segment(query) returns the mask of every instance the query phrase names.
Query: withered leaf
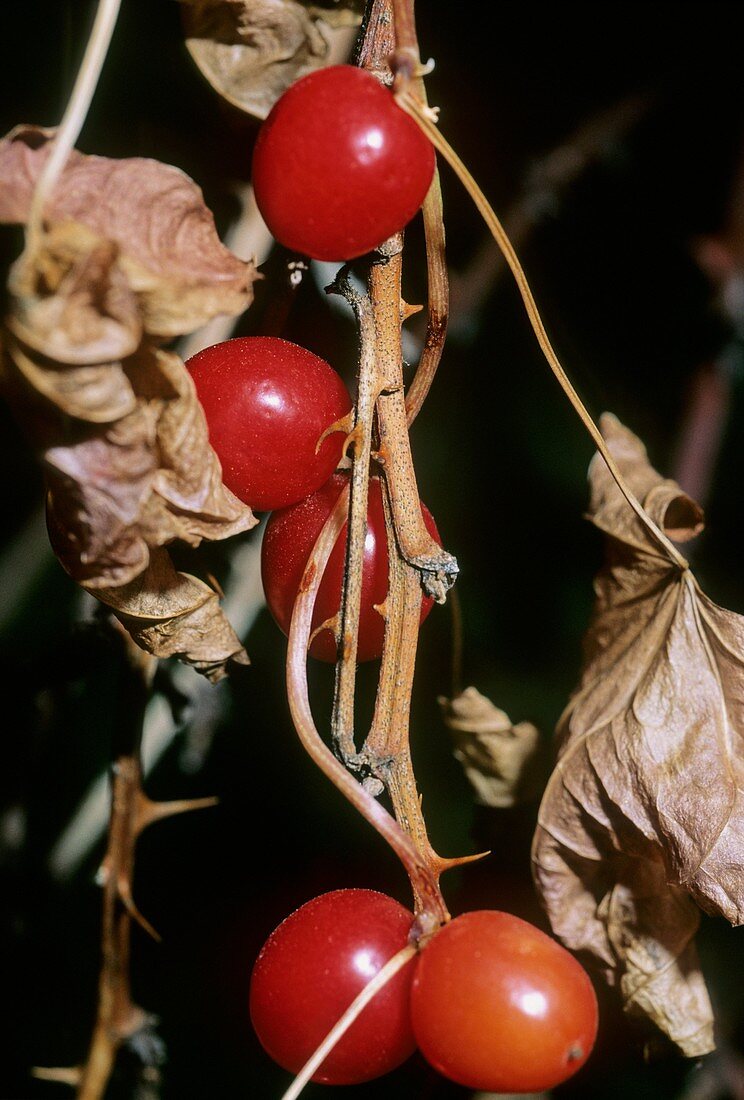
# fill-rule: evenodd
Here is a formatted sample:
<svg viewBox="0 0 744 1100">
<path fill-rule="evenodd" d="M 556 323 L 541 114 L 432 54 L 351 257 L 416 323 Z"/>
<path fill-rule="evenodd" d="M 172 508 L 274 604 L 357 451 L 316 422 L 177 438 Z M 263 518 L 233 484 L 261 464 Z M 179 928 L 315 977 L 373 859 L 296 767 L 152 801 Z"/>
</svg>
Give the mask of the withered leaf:
<svg viewBox="0 0 744 1100">
<path fill-rule="evenodd" d="M 138 353 L 122 363 L 138 400 L 133 412 L 102 428 L 83 427 L 77 432 L 70 431 L 63 443 L 47 447 L 43 455 L 49 487 L 48 510 L 55 551 L 71 576 L 91 589 L 127 584 L 147 567 L 150 548 L 167 544 L 177 538 L 196 546 L 205 538 L 224 538 L 255 525 L 255 518 L 222 483 L 219 462 L 208 444 L 206 424 L 190 376 L 176 355 L 144 344 Z"/>
<path fill-rule="evenodd" d="M 290 0 L 180 0 L 187 47 L 196 64 L 209 83 L 229 102 L 257 118 L 264 119 L 277 98 L 297 79 L 327 62 L 329 51 L 328 38 L 321 28 L 323 23 L 333 27 L 356 26 L 360 21 L 359 5 L 350 0 L 327 7 Z"/>
<path fill-rule="evenodd" d="M 506 713 L 498 708 L 472 685 L 452 699 L 440 697 L 443 719 L 453 735 L 454 755 L 462 765 L 479 804 L 496 808 L 506 808 L 537 796 L 541 788 L 540 733 L 531 722 L 521 722 L 514 726 Z"/>
<path fill-rule="evenodd" d="M 239 260 L 219 240 L 212 215 L 195 183 L 179 169 L 145 158 L 112 159 L 72 152 L 44 211 L 49 224 L 74 221 L 118 247 L 119 265 L 130 291 L 135 293 L 146 332 L 157 337 L 173 337 L 191 332 L 219 314 L 235 315 L 244 311 L 252 301 L 256 272 L 253 263 Z M 27 219 L 35 185 L 48 156 L 51 133 L 36 127 L 19 126 L 0 142 L 0 223 L 23 223 Z"/>
<path fill-rule="evenodd" d="M 202 539 L 224 538 L 252 527 L 257 519 L 222 483 L 220 465 L 208 442 L 207 425 L 189 373 L 177 355 L 159 348 L 149 336 L 141 298 L 129 284 L 130 272 L 117 243 L 76 222 L 53 223 L 33 252 L 22 254 L 10 277 L 10 310 L 2 340 L 4 389 L 39 453 L 46 471 L 48 527 L 54 550 L 71 576 L 114 610 L 135 640 L 157 656 L 178 655 L 215 680 L 224 674 L 226 661 L 248 661 L 242 647 L 221 611 L 216 594 L 199 580 L 176 572 L 164 547 L 177 538 L 197 546 Z M 167 293 L 176 295 L 176 280 Z"/>
<path fill-rule="evenodd" d="M 559 723 L 560 757 L 541 804 L 533 851 L 535 879 L 555 932 L 573 949 L 590 953 L 619 988 L 628 1009 L 648 1017 L 688 1055 L 699 1055 L 713 1048 L 711 1009 L 692 940 L 700 917 L 697 905 L 736 924 L 744 920 L 744 618 L 715 605 L 703 594 L 691 572 L 648 530 L 627 504 L 598 455 L 591 464 L 591 521 L 607 535 L 607 563 L 595 581 L 596 605 L 585 643 L 585 662 L 580 684 Z M 672 482 L 661 478 L 649 465 L 643 445 L 612 416 L 604 416 L 600 424 L 609 448 L 647 514 L 667 535 L 681 542 L 700 532 L 702 511 Z"/>
<path fill-rule="evenodd" d="M 227 663 L 249 664 L 244 648 L 220 608 L 217 594 L 198 578 L 176 571 L 166 550 L 151 551 L 147 569 L 130 583 L 116 588 L 95 590 L 94 595 L 109 606 L 137 644 L 159 658 L 177 657 L 186 661 L 214 683 L 225 677 Z"/>
</svg>

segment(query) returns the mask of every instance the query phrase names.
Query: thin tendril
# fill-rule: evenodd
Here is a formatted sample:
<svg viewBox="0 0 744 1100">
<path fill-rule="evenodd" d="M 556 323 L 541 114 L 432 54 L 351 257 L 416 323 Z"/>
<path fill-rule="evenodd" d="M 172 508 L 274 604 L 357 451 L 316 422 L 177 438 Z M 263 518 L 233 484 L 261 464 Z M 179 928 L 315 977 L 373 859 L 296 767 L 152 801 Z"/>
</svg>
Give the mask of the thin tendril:
<svg viewBox="0 0 744 1100">
<path fill-rule="evenodd" d="M 44 207 L 55 186 L 85 121 L 103 67 L 119 12 L 121 0 L 100 0 L 81 66 L 78 72 L 72 92 L 59 127 L 51 143 L 51 153 L 39 177 L 31 203 L 26 231 L 26 244 L 28 251 L 33 252 L 38 245 L 41 236 Z"/>
<path fill-rule="evenodd" d="M 396 97 L 399 104 L 413 118 L 439 151 L 464 185 L 485 221 L 504 257 L 515 279 L 540 347 L 556 378 L 591 437 L 621 492 L 644 526 L 665 551 L 667 556 L 682 570 L 688 569 L 688 563 L 646 512 L 625 480 L 617 464 L 609 451 L 601 434 L 566 374 L 551 344 L 523 269 L 509 238 L 495 212 L 467 168 L 434 124 L 431 115 L 409 90 L 403 88 Z"/>
<path fill-rule="evenodd" d="M 296 1100 L 322 1063 L 372 999 L 416 954 L 418 948 L 408 944 L 389 960 L 361 991 L 306 1063 L 287 1091 L 282 1095 L 281 1100 Z"/>
</svg>

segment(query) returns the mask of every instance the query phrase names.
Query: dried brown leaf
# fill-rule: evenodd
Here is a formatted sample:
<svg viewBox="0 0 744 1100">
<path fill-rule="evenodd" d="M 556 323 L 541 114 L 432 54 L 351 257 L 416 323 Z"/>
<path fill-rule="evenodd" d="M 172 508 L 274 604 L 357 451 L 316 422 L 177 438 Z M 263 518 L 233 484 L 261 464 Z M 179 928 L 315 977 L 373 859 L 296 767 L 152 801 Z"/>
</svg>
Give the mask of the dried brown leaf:
<svg viewBox="0 0 744 1100">
<path fill-rule="evenodd" d="M 508 715 L 473 687 L 469 687 L 453 699 L 439 698 L 444 722 L 453 733 L 454 755 L 462 765 L 479 804 L 496 808 L 505 808 L 537 796 L 541 788 L 542 775 L 539 731 L 532 723 L 524 722 L 513 725 Z"/>
<path fill-rule="evenodd" d="M 131 291 L 135 293 L 146 332 L 159 337 L 173 337 L 192 331 L 217 315 L 242 313 L 252 301 L 256 272 L 253 263 L 239 260 L 219 241 L 211 213 L 204 202 L 201 190 L 182 171 L 151 159 L 135 158 L 116 160 L 73 152 L 44 210 L 48 224 L 75 221 L 119 249 L 119 266 Z M 0 222 L 21 223 L 26 222 L 36 182 L 48 156 L 51 133 L 36 127 L 19 126 L 0 142 Z"/>
<path fill-rule="evenodd" d="M 227 660 L 247 662 L 242 646 L 221 612 L 216 594 L 199 580 L 176 572 L 163 547 L 178 538 L 195 546 L 203 539 L 224 538 L 254 526 L 256 517 L 222 483 L 220 465 L 208 442 L 207 425 L 189 373 L 177 355 L 158 348 L 144 333 L 141 298 L 129 285 L 129 271 L 117 244 L 74 222 L 53 223 L 32 255 L 23 254 L 12 271 L 10 311 L 3 336 L 3 385 L 43 460 L 48 484 L 47 510 L 49 533 L 56 553 L 71 576 L 112 608 L 137 642 L 157 656 L 178 655 L 214 680 L 222 676 Z"/>
<path fill-rule="evenodd" d="M 351 0 L 326 6 L 299 3 L 294 0 L 180 0 L 187 47 L 195 63 L 209 83 L 229 102 L 257 118 L 265 118 L 275 101 L 295 80 L 326 63 L 329 51 L 328 39 L 319 23 L 335 27 L 357 26 L 360 21 L 359 5 Z"/>
<path fill-rule="evenodd" d="M 177 657 L 187 662 L 214 683 L 225 677 L 228 663 L 249 664 L 245 650 L 220 608 L 217 593 L 196 577 L 176 571 L 166 550 L 150 552 L 148 566 L 134 581 L 120 587 L 94 590 L 94 595 L 109 606 L 137 644 L 158 658 Z"/>
<path fill-rule="evenodd" d="M 189 374 L 177 356 L 146 344 L 122 366 L 138 400 L 133 412 L 101 428 L 85 426 L 68 432 L 63 443 L 46 447 L 43 455 L 49 488 L 48 515 L 54 548 L 71 577 L 92 589 L 128 584 L 147 567 L 150 549 L 180 539 L 196 546 L 204 539 L 224 538 L 254 526 L 256 520 L 222 483 L 220 466 L 207 441 L 207 427 Z"/>
<path fill-rule="evenodd" d="M 595 456 L 590 469 L 592 522 L 607 534 L 607 563 L 595 582 L 596 604 L 586 643 L 582 679 L 559 724 L 560 758 L 543 797 L 533 851 L 535 878 L 555 931 L 571 947 L 594 955 L 610 981 L 619 984 L 626 1006 L 653 1020 L 687 1055 L 698 1055 L 713 1048 L 711 1008 L 692 942 L 700 914 L 694 903 L 737 924 L 744 920 L 744 755 L 744 618 L 718 607 L 703 594 L 691 572 L 674 561 L 625 503 L 602 460 Z M 663 479 L 649 465 L 643 445 L 613 417 L 605 416 L 600 424 L 608 446 L 648 515 L 671 537 L 680 542 L 700 532 L 703 512 L 671 482 Z"/>
</svg>

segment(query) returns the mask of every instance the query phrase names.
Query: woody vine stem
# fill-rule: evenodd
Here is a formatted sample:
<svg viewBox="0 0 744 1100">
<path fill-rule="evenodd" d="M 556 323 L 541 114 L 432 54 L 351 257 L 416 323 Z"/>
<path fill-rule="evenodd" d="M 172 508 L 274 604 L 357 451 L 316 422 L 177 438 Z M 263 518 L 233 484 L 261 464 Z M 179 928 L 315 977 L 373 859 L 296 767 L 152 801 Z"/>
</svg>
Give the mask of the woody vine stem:
<svg viewBox="0 0 744 1100">
<path fill-rule="evenodd" d="M 373 258 L 365 294 L 355 291 L 343 270 L 329 291 L 344 295 L 354 310 L 359 328 L 360 350 L 356 408 L 344 425 L 352 469 L 349 492 L 341 497 L 309 559 L 293 615 L 288 648 L 287 679 L 290 708 L 300 738 L 316 763 L 397 852 L 411 879 L 418 919 L 413 937 L 429 934 L 450 918 L 438 884 L 441 872 L 466 860 L 441 858 L 430 845 L 416 785 L 409 745 L 409 718 L 422 589 L 442 603 L 457 574 L 457 562 L 432 539 L 423 523 L 407 427 L 421 407 L 441 357 L 447 316 L 447 286 L 439 185 L 436 179 L 424 206 L 430 284 L 426 346 L 407 401 L 404 394 L 401 325 L 415 311 L 401 297 L 403 242 L 399 234 L 383 244 Z M 360 747 L 355 732 L 354 709 L 356 653 L 370 460 L 374 460 L 382 474 L 389 559 L 389 592 L 381 612 L 385 619 L 385 638 L 372 726 Z M 348 515 L 346 564 L 340 614 L 320 629 L 333 629 L 339 651 L 332 721 L 333 756 L 315 727 L 308 698 L 306 664 L 314 599 L 330 552 Z M 391 0 L 374 0 L 368 14 L 358 56 L 359 64 L 387 83 L 392 78 L 387 63 L 396 46 Z M 396 817 L 391 816 L 375 797 L 386 789 Z M 409 8 L 405 44 L 416 51 L 415 36 L 410 40 L 412 12 Z"/>
<path fill-rule="evenodd" d="M 298 733 L 313 758 L 370 823 L 388 840 L 408 870 L 415 898 L 419 935 L 429 933 L 449 917 L 438 884 L 442 871 L 464 860 L 441 858 L 430 846 L 415 783 L 409 747 L 409 710 L 417 640 L 421 588 L 442 603 L 458 572 L 455 560 L 433 542 L 423 526 L 407 427 L 419 412 L 441 357 L 448 305 L 440 192 L 436 178 L 424 209 L 430 283 L 425 351 L 406 400 L 403 391 L 400 325 L 412 311 L 401 299 L 402 237 L 384 242 L 372 263 L 366 294 L 355 292 L 342 273 L 330 291 L 344 294 L 356 313 L 361 343 L 357 407 L 344 427 L 352 460 L 350 495 L 341 497 L 309 560 L 293 616 L 287 663 L 289 701 Z M 685 572 L 687 562 L 645 511 L 626 482 L 554 352 L 520 262 L 496 214 L 462 162 L 436 128 L 436 114 L 426 106 L 413 12 L 413 0 L 372 0 L 357 61 L 387 83 L 393 74 L 397 102 L 412 116 L 465 185 L 488 226 L 516 280 L 541 350 L 631 508 L 659 547 L 660 555 Z M 382 471 L 389 556 L 389 593 L 384 606 L 385 638 L 373 724 L 360 750 L 354 735 L 354 689 L 364 529 L 370 459 L 374 458 Z M 342 601 L 339 616 L 319 629 L 333 629 L 339 650 L 332 728 L 337 760 L 324 745 L 313 722 L 308 699 L 305 665 L 313 603 L 327 558 L 347 515 L 349 520 Z M 396 814 L 394 821 L 374 799 L 385 788 Z"/>
</svg>

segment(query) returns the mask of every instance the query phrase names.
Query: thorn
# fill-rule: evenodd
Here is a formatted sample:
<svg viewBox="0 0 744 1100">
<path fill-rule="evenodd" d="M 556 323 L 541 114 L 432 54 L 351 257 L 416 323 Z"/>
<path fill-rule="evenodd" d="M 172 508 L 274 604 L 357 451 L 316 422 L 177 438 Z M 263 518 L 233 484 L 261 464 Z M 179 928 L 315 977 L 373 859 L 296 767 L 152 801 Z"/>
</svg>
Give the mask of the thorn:
<svg viewBox="0 0 744 1100">
<path fill-rule="evenodd" d="M 478 861 L 490 855 L 490 850 L 459 857 L 443 858 L 440 857 L 438 861 L 441 872 Z"/>
<path fill-rule="evenodd" d="M 386 597 L 384 601 L 379 604 L 373 604 L 373 609 L 387 622 L 388 616 L 388 598 Z"/>
<path fill-rule="evenodd" d="M 83 1074 L 82 1067 L 78 1066 L 76 1067 L 58 1067 L 54 1068 L 34 1067 L 31 1070 L 31 1074 L 34 1078 L 69 1085 L 76 1088 L 81 1083 Z"/>
<path fill-rule="evenodd" d="M 138 836 L 146 828 L 153 823 L 179 814 L 217 805 L 220 800 L 215 796 L 157 802 L 150 799 L 140 790 L 133 835 Z"/>
<path fill-rule="evenodd" d="M 118 884 L 118 894 L 119 898 L 129 914 L 142 928 L 146 932 L 158 943 L 162 942 L 162 937 L 140 912 L 137 908 L 134 902 L 131 891 L 131 884 L 128 879 L 124 877 L 120 877 Z"/>
<path fill-rule="evenodd" d="M 349 413 L 334 422 L 325 429 L 319 438 L 315 448 L 315 454 L 317 455 L 321 446 L 327 437 L 337 432 L 353 433 L 354 417 L 354 410 L 352 409 Z M 344 454 L 346 445 L 345 443 Z"/>
<path fill-rule="evenodd" d="M 349 449 L 352 445 L 355 447 L 357 442 L 361 439 L 362 431 L 362 426 L 360 423 L 348 433 L 344 441 L 342 449 L 342 458 L 346 457 Z"/>
<path fill-rule="evenodd" d="M 313 630 L 309 638 L 307 648 L 309 649 L 317 636 L 322 632 L 327 630 L 333 633 L 337 645 L 339 640 L 340 618 L 338 614 L 326 620 Z"/>
<path fill-rule="evenodd" d="M 423 310 L 423 304 L 415 305 L 409 304 L 402 300 L 401 301 L 401 321 L 402 323 Z"/>
</svg>

